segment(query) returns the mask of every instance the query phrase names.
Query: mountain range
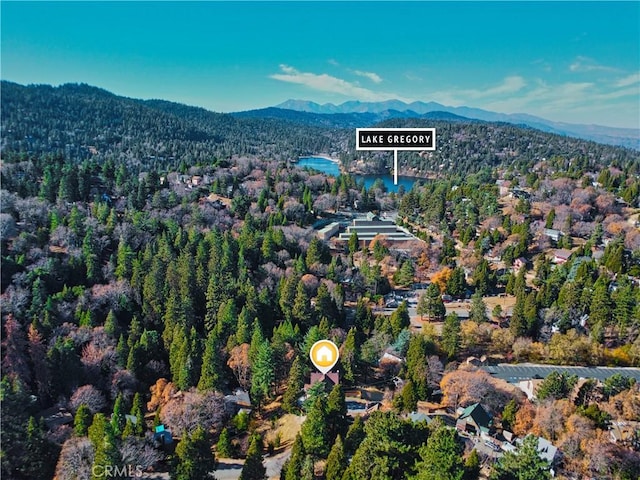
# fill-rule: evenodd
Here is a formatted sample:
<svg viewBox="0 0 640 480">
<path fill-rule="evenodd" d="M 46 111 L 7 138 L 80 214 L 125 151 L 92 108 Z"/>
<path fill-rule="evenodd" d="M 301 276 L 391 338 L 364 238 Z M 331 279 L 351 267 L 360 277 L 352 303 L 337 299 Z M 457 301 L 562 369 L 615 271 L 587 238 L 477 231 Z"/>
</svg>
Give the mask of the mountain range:
<svg viewBox="0 0 640 480">
<path fill-rule="evenodd" d="M 343 117 L 324 118 L 329 125 L 349 120 L 348 123 L 360 121 L 359 126 L 364 127 L 389 118 L 427 118 L 437 112 L 438 118 L 445 119 L 444 115 L 448 114 L 456 116 L 446 120 L 463 119 L 471 119 L 492 122 L 501 122 L 532 127 L 546 132 L 586 139 L 606 144 L 622 146 L 640 150 L 640 130 L 636 129 L 556 122 L 525 113 L 505 114 L 465 106 L 455 107 L 447 106 L 434 102 L 416 102 L 408 103 L 398 100 L 375 102 L 348 101 L 338 105 L 330 103 L 322 104 L 304 100 L 288 100 L 274 107 L 278 109 L 311 113 L 317 115 L 339 115 Z M 276 115 L 273 111 L 267 112 L 263 110 L 251 111 L 257 116 L 257 111 L 272 117 Z M 252 116 L 249 112 L 241 112 L 237 115 Z M 311 117 L 318 121 L 323 117 Z M 281 112 L 277 118 L 283 118 Z M 347 128 L 353 125 L 342 125 Z"/>
</svg>

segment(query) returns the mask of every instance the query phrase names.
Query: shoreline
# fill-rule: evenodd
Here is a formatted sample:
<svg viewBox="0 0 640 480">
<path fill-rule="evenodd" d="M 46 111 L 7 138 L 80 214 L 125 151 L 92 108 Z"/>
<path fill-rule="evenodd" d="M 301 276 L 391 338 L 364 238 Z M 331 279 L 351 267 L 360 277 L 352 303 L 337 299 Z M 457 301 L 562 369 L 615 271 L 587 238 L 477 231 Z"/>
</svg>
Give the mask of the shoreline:
<svg viewBox="0 0 640 480">
<path fill-rule="evenodd" d="M 299 156 L 297 161 L 300 161 L 301 159 L 308 158 L 313 158 L 324 159 L 340 165 L 340 160 L 335 158 L 333 158 L 328 155 L 319 154 L 315 154 L 313 155 L 307 155 Z"/>
</svg>

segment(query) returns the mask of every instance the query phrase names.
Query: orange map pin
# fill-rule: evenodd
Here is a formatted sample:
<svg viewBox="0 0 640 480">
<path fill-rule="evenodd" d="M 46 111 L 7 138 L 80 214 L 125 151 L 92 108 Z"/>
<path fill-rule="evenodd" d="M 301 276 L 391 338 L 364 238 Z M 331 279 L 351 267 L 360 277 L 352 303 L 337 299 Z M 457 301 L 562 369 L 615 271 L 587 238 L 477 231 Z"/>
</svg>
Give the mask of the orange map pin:
<svg viewBox="0 0 640 480">
<path fill-rule="evenodd" d="M 339 351 L 337 346 L 331 340 L 320 340 L 313 344 L 310 350 L 310 358 L 315 367 L 324 374 L 328 373 L 333 368 L 337 362 L 339 357 Z"/>
</svg>

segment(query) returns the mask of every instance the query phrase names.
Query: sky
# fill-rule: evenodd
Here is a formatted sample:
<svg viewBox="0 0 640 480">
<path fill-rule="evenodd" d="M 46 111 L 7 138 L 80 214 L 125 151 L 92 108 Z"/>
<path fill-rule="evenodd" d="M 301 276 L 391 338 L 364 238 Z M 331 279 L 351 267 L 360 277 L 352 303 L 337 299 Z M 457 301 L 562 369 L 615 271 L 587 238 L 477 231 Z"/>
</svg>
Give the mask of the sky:
<svg viewBox="0 0 640 480">
<path fill-rule="evenodd" d="M 366 2 L 31 2 L 1 1 L 0 78 L 24 84 L 88 83 L 133 98 L 159 98 L 226 112 L 274 106 L 290 98 L 337 104 L 351 100 L 374 101 L 391 99 L 433 101 L 450 106 L 467 106 L 505 113 L 526 113 L 557 121 L 640 129 L 640 2 Z"/>
</svg>

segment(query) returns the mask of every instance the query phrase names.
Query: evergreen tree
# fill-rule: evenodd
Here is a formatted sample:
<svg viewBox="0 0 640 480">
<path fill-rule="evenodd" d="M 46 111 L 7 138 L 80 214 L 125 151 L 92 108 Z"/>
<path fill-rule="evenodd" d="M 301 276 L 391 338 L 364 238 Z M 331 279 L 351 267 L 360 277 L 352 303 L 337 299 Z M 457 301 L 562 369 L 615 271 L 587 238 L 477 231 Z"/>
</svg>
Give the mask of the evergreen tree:
<svg viewBox="0 0 640 480">
<path fill-rule="evenodd" d="M 489 264 L 487 260 L 483 258 L 475 269 L 472 277 L 476 291 L 479 291 L 481 295 L 486 295 L 489 291 L 492 286 L 493 282 Z"/>
<path fill-rule="evenodd" d="M 342 347 L 342 351 L 340 356 L 340 360 L 342 367 L 343 377 L 346 381 L 351 382 L 355 381 L 355 376 L 358 369 L 359 357 L 359 351 L 356 339 L 356 333 L 355 328 L 351 328 L 348 333 L 344 343 Z"/>
<path fill-rule="evenodd" d="M 472 301 L 470 313 L 470 320 L 471 320 L 477 323 L 482 323 L 488 320 L 486 312 L 486 305 L 480 292 L 475 292 L 472 296 Z"/>
<path fill-rule="evenodd" d="M 297 434 L 292 447 L 291 455 L 285 466 L 283 466 L 284 480 L 300 480 L 300 474 L 306 454 L 301 434 Z"/>
<path fill-rule="evenodd" d="M 606 277 L 600 276 L 594 285 L 593 293 L 590 308 L 589 320 L 588 321 L 590 327 L 597 325 L 604 326 L 608 324 L 612 314 L 612 304 L 609 292 L 609 283 Z"/>
<path fill-rule="evenodd" d="M 123 430 L 125 426 L 126 420 L 124 411 L 123 398 L 122 393 L 119 393 L 115 401 L 113 411 L 111 418 L 111 425 L 113 432 L 115 436 L 121 436 Z"/>
<path fill-rule="evenodd" d="M 353 455 L 365 437 L 364 423 L 361 417 L 357 416 L 349 427 L 344 441 L 345 451 L 346 455 L 349 456 Z"/>
<path fill-rule="evenodd" d="M 240 475 L 239 480 L 261 480 L 266 479 L 266 469 L 263 464 L 262 459 L 261 447 L 260 446 L 261 441 L 259 436 L 254 435 L 247 452 L 247 456 Z"/>
<path fill-rule="evenodd" d="M 78 408 L 75 415 L 74 420 L 74 431 L 75 435 L 80 436 L 86 436 L 88 433 L 88 429 L 91 424 L 91 411 L 87 405 L 83 403 Z"/>
<path fill-rule="evenodd" d="M 403 388 L 400 396 L 398 397 L 400 410 L 403 412 L 411 412 L 417 410 L 417 405 L 418 399 L 415 387 L 412 381 L 408 380 L 405 384 Z"/>
<path fill-rule="evenodd" d="M 456 430 L 444 426 L 440 426 L 431 434 L 426 445 L 420 449 L 421 461 L 416 465 L 417 475 L 410 477 L 413 480 L 462 480 L 465 472 L 461 460 L 461 456 L 465 448 L 458 438 Z"/>
<path fill-rule="evenodd" d="M 209 474 L 216 468 L 216 461 L 211 449 L 210 444 L 205 431 L 200 425 L 190 434 L 185 432 L 182 438 L 176 447 L 175 454 L 175 460 L 171 474 L 171 480 L 206 480 L 211 478 Z"/>
<path fill-rule="evenodd" d="M 19 470 L 22 477 L 26 479 L 33 478 L 51 478 L 54 476 L 56 463 L 60 450 L 58 446 L 45 437 L 45 428 L 43 419 L 39 424 L 32 415 L 27 424 L 24 448 L 25 451 L 21 468 Z"/>
<path fill-rule="evenodd" d="M 410 326 L 410 319 L 407 302 L 403 301 L 395 311 L 391 315 L 389 319 L 392 328 L 392 332 L 394 339 L 397 338 L 401 331 L 406 328 Z"/>
<path fill-rule="evenodd" d="M 502 424 L 505 429 L 510 430 L 513 426 L 515 422 L 517 410 L 518 410 L 518 405 L 516 401 L 512 398 L 505 406 L 502 412 Z"/>
<path fill-rule="evenodd" d="M 218 343 L 218 335 L 215 330 L 211 330 L 206 338 L 204 353 L 202 359 L 202 365 L 200 377 L 197 387 L 199 391 L 216 390 L 220 390 L 223 384 L 223 366 Z"/>
<path fill-rule="evenodd" d="M 407 379 L 412 381 L 419 399 L 426 400 L 428 396 L 431 386 L 430 387 L 429 370 L 427 364 L 428 355 L 434 354 L 434 345 L 424 334 L 417 334 L 410 337 L 406 358 L 406 365 Z M 431 383 L 437 383 L 432 380 Z"/>
<path fill-rule="evenodd" d="M 289 377 L 287 383 L 287 387 L 283 396 L 282 407 L 286 412 L 293 413 L 299 410 L 297 403 L 300 394 L 304 386 L 304 367 L 300 356 L 296 356 L 293 362 L 289 373 Z"/>
<path fill-rule="evenodd" d="M 348 247 L 349 255 L 351 256 L 359 250 L 359 239 L 357 234 L 358 233 L 354 231 L 351 235 L 348 241 Z"/>
<path fill-rule="evenodd" d="M 313 317 L 313 312 L 311 306 L 309 297 L 304 286 L 303 282 L 299 281 L 296 290 L 296 294 L 293 302 L 292 315 L 295 320 L 302 326 L 300 327 L 308 328 L 312 325 Z"/>
<path fill-rule="evenodd" d="M 527 436 L 518 448 L 516 452 L 507 452 L 495 463 L 490 476 L 490 480 L 548 480 L 552 478 L 549 471 L 549 464 L 543 459 L 539 457 L 537 447 L 537 438 L 533 436 Z"/>
<path fill-rule="evenodd" d="M 338 435 L 335 442 L 332 447 L 327 460 L 325 471 L 325 480 L 341 480 L 344 472 L 347 466 L 347 460 L 344 445 L 341 436 Z"/>
<path fill-rule="evenodd" d="M 372 312 L 370 308 L 365 300 L 359 297 L 356 307 L 355 315 L 354 324 L 357 330 L 366 334 L 367 334 L 373 329 L 374 325 L 374 317 Z"/>
<path fill-rule="evenodd" d="M 233 449 L 231 441 L 228 430 L 225 426 L 221 432 L 218 441 L 216 445 L 216 453 L 219 458 L 231 458 L 233 453 Z"/>
<path fill-rule="evenodd" d="M 119 465 L 121 460 L 117 444 L 116 436 L 111 425 L 101 413 L 94 414 L 92 425 L 88 429 L 88 435 L 94 447 L 94 458 L 92 468 L 92 475 L 91 480 L 100 480 L 104 476 L 105 467 L 110 468 L 115 465 Z"/>
<path fill-rule="evenodd" d="M 271 392 L 271 387 L 275 379 L 274 360 L 273 350 L 268 340 L 264 340 L 258 349 L 255 360 L 252 365 L 252 379 L 250 392 L 253 399 L 257 405 L 261 404 L 263 400 L 269 397 Z"/>
<path fill-rule="evenodd" d="M 315 468 L 314 461 L 312 455 L 307 454 L 303 462 L 302 468 L 300 474 L 300 480 L 315 480 Z"/>
<path fill-rule="evenodd" d="M 480 463 L 480 459 L 477 450 L 474 448 L 468 456 L 464 464 L 464 480 L 477 480 L 479 477 L 481 464 Z"/>
<path fill-rule="evenodd" d="M 327 285 L 324 283 L 320 283 L 315 301 L 315 314 L 316 318 L 326 317 L 330 321 L 331 325 L 336 325 L 338 321 L 339 317 L 338 309 L 330 294 Z"/>
<path fill-rule="evenodd" d="M 566 398 L 573 389 L 578 380 L 577 376 L 568 374 L 568 372 L 561 372 L 553 371 L 542 381 L 538 389 L 537 398 L 541 401 L 549 398 L 556 399 Z"/>
<path fill-rule="evenodd" d="M 446 290 L 448 294 L 455 298 L 461 298 L 465 295 L 467 288 L 467 284 L 464 271 L 461 267 L 454 268 L 448 281 L 446 285 Z"/>
<path fill-rule="evenodd" d="M 427 288 L 421 298 L 418 307 L 418 313 L 421 315 L 426 315 L 429 320 L 440 320 L 445 316 L 446 310 L 442 300 L 440 291 L 438 287 L 435 283 L 431 283 Z"/>
<path fill-rule="evenodd" d="M 553 225 L 556 215 L 556 213 L 554 208 L 552 208 L 546 218 L 545 224 L 545 228 L 549 229 L 553 229 Z"/>
<path fill-rule="evenodd" d="M 527 335 L 527 324 L 525 316 L 525 309 L 526 293 L 522 290 L 516 289 L 516 302 L 513 309 L 512 316 L 510 320 L 509 328 L 515 338 Z"/>
<path fill-rule="evenodd" d="M 396 285 L 401 286 L 407 286 L 411 284 L 414 279 L 415 272 L 412 260 L 405 260 L 401 265 L 394 275 L 393 279 Z"/>
<path fill-rule="evenodd" d="M 326 416 L 329 427 L 329 440 L 332 441 L 339 435 L 345 435 L 348 423 L 347 414 L 347 407 L 344 392 L 340 384 L 336 384 L 332 389 L 327 399 L 327 405 Z"/>
<path fill-rule="evenodd" d="M 446 316 L 442 331 L 442 347 L 444 351 L 450 359 L 455 357 L 459 351 L 461 338 L 460 334 L 461 328 L 459 317 L 454 311 Z"/>
<path fill-rule="evenodd" d="M 137 419 L 133 428 L 134 434 L 137 436 L 144 436 L 145 424 L 144 413 L 142 395 L 137 391 L 133 399 L 132 406 L 129 414 Z"/>
<path fill-rule="evenodd" d="M 329 436 L 326 407 L 322 397 L 317 397 L 309 411 L 306 420 L 302 425 L 301 432 L 302 440 L 304 445 L 305 451 L 317 457 L 325 458 L 329 451 Z"/>
</svg>

